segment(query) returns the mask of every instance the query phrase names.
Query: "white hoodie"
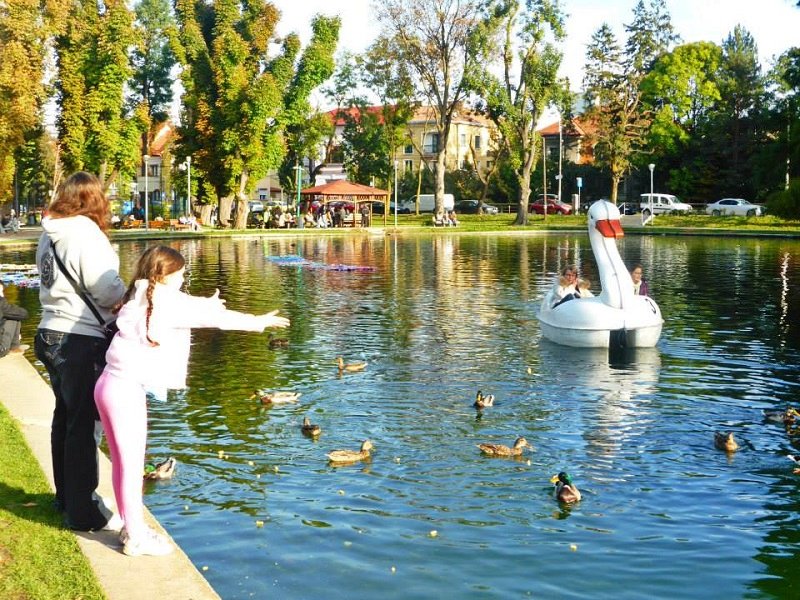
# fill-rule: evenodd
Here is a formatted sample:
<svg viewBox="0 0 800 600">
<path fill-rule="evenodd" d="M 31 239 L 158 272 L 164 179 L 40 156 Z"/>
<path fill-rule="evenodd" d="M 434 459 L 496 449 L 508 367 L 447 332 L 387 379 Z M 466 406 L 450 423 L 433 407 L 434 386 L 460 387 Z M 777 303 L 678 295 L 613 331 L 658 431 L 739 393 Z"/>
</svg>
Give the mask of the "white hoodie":
<svg viewBox="0 0 800 600">
<path fill-rule="evenodd" d="M 106 322 L 114 320 L 111 310 L 125 293 L 125 286 L 119 276 L 119 258 L 107 237 L 91 219 L 82 215 L 70 217 L 57 218 L 45 217 L 42 221 L 43 232 L 37 249 L 36 262 L 41 276 L 40 299 L 42 314 L 39 328 L 104 338 L 103 328 L 89 308 L 75 290 L 54 259 L 50 242 L 54 242 L 59 257 L 72 276 L 88 295 Z"/>
<path fill-rule="evenodd" d="M 191 328 L 217 328 L 225 330 L 263 331 L 265 327 L 265 317 L 225 309 L 224 300 L 216 296 L 208 297 L 192 296 L 168 285 L 156 284 L 152 296 L 152 310 L 148 337 L 159 345 L 153 347 L 147 339 L 146 315 L 148 306 L 146 295 L 148 280 L 137 280 L 134 295 L 120 310 L 117 321 L 119 332 L 114 338 L 106 355 L 107 362 L 105 371 L 121 378 L 136 382 L 161 399 L 166 399 L 166 389 L 185 389 L 191 341 Z"/>
</svg>

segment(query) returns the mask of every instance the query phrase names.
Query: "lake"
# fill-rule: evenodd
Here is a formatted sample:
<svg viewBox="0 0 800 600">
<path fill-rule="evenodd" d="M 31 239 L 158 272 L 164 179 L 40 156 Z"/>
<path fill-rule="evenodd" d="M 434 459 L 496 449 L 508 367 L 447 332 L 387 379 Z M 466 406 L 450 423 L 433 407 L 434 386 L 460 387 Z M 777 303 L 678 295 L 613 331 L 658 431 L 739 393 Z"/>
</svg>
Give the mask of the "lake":
<svg viewBox="0 0 800 600">
<path fill-rule="evenodd" d="M 787 453 L 800 452 L 800 437 L 764 420 L 762 411 L 798 404 L 800 332 L 800 240 L 627 235 L 619 244 L 626 264 L 640 263 L 666 321 L 659 347 L 610 359 L 605 352 L 559 347 L 542 339 L 535 316 L 539 301 L 561 266 L 574 261 L 599 293 L 599 280 L 586 233 L 513 236 L 463 235 L 211 239 L 173 242 L 187 256 L 187 283 L 192 294 L 210 294 L 218 287 L 230 308 L 259 313 L 278 308 L 292 320 L 285 348 L 270 349 L 269 335 L 205 330 L 195 332 L 188 389 L 171 395 L 168 403 L 151 403 L 148 454 L 153 460 L 175 455 L 180 464 L 174 480 L 146 485 L 146 504 L 224 598 L 497 598 L 557 596 L 569 598 L 717 597 L 796 598 L 800 593 L 800 492 Z M 535 447 L 520 460 L 483 457 L 475 445 L 482 442 L 509 444 L 521 434 Z M 566 508 L 554 501 L 549 477 L 564 469 L 583 492 L 582 502 Z M 371 460 L 341 467 L 330 467 L 324 455 L 333 449 L 357 449 L 364 438 L 376 445 Z M 302 391 L 298 404 L 265 408 L 250 396 L 256 387 Z M 733 431 L 742 448 L 731 457 L 713 447 L 716 431 Z M 119 243 L 123 276 L 128 277 L 144 242 Z M 6 295 L 38 314 L 38 291 L 8 287 Z M 339 376 L 334 359 L 340 354 L 346 361 L 367 360 L 366 371 Z M 478 415 L 471 405 L 477 390 L 496 395 L 496 405 Z M 32 262 L 34 251 L 2 250 L 2 262 Z M 305 415 L 323 428 L 316 442 L 300 434 Z M 279 257 L 302 255 L 305 263 L 283 264 Z M 25 322 L 25 341 L 31 340 L 37 319 Z"/>
</svg>

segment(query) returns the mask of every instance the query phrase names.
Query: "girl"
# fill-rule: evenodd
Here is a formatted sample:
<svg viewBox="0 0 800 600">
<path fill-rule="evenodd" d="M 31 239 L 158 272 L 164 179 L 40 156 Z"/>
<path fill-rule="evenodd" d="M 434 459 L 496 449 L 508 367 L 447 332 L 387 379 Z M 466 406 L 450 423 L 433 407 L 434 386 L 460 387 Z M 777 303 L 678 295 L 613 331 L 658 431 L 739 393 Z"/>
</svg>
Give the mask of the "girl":
<svg viewBox="0 0 800 600">
<path fill-rule="evenodd" d="M 95 388 L 95 400 L 107 437 L 112 460 L 112 481 L 118 508 L 125 527 L 120 537 L 124 553 L 131 556 L 169 554 L 174 549 L 166 538 L 146 526 L 143 515 L 142 486 L 142 467 L 144 463 L 147 429 L 146 391 L 163 398 L 167 389 L 184 389 L 190 346 L 190 328 L 211 327 L 227 330 L 263 331 L 267 327 L 287 327 L 289 319 L 276 316 L 277 311 L 258 316 L 227 310 L 218 291 L 210 298 L 194 297 L 180 291 L 184 279 L 185 261 L 180 252 L 165 246 L 156 246 L 147 250 L 139 259 L 134 279 L 124 296 L 117 320 L 119 330 L 106 355 L 107 364 Z"/>
<path fill-rule="evenodd" d="M 590 290 L 590 284 L 588 280 L 583 280 L 579 278 L 577 268 L 574 264 L 563 267 L 561 275 L 554 284 L 551 293 L 552 303 L 552 309 L 566 301 L 577 298 L 584 297 L 592 297 L 593 293 Z"/>
</svg>

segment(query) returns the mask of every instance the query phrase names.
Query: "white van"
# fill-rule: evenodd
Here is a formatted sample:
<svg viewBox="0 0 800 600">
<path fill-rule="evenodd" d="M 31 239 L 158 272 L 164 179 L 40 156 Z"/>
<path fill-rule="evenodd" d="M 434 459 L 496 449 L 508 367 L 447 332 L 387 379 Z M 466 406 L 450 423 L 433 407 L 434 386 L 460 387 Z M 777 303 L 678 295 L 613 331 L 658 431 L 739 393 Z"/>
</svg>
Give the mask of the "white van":
<svg viewBox="0 0 800 600">
<path fill-rule="evenodd" d="M 671 194 L 655 193 L 651 195 L 650 193 L 641 194 L 640 208 L 644 217 L 649 217 L 651 209 L 654 215 L 680 213 L 686 214 L 692 211 L 691 205 L 681 202 L 679 198 Z"/>
<path fill-rule="evenodd" d="M 435 212 L 435 194 L 419 194 L 419 212 Z M 454 195 L 445 193 L 443 197 L 443 208 L 446 213 L 454 209 Z M 408 208 L 412 213 L 416 212 L 416 196 L 414 196 L 401 203 L 400 208 Z"/>
</svg>

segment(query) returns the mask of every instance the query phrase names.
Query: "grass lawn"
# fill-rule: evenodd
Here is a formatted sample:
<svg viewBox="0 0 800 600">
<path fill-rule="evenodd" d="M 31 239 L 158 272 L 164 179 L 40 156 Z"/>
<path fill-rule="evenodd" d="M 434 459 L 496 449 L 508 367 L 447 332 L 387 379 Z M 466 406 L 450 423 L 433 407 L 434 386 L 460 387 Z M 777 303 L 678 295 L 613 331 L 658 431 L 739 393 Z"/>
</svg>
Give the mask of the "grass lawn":
<svg viewBox="0 0 800 600">
<path fill-rule="evenodd" d="M 62 526 L 61 516 L 52 506 L 53 496 L 45 477 L 16 424 L 4 407 L 0 404 L 0 485 L 0 598 L 11 600 L 54 600 L 101 599 L 105 596 L 86 558 L 82 553 L 72 532 Z"/>
</svg>

